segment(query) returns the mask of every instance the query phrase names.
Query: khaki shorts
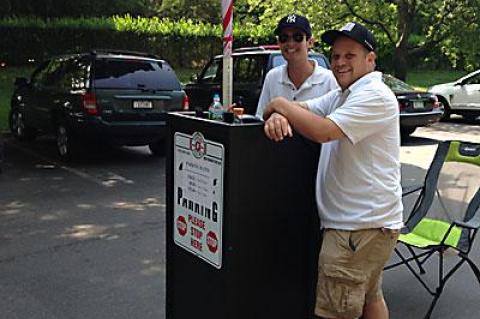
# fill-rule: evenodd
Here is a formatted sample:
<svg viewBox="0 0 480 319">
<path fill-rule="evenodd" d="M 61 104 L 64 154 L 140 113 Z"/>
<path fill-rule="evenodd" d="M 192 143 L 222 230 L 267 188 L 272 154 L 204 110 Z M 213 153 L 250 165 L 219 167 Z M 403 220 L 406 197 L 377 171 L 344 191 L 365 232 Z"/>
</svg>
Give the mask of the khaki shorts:
<svg viewBox="0 0 480 319">
<path fill-rule="evenodd" d="M 319 259 L 318 272 L 317 295 L 315 311 L 316 315 L 326 318 L 358 318 L 362 316 L 364 304 L 383 298 L 381 287 L 383 268 L 390 257 L 395 246 L 398 236 L 398 232 L 379 229 L 370 229 L 354 231 L 347 231 L 331 229 L 325 229 L 323 236 L 323 241 Z"/>
</svg>

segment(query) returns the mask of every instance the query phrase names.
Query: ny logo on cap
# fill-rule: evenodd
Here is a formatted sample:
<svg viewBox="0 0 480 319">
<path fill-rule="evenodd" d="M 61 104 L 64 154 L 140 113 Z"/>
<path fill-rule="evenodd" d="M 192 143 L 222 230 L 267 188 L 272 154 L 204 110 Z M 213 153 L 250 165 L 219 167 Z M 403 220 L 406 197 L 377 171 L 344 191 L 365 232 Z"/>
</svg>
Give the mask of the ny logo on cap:
<svg viewBox="0 0 480 319">
<path fill-rule="evenodd" d="M 296 17 L 293 13 L 292 15 L 288 15 L 286 21 L 288 23 L 295 23 L 296 21 Z"/>
</svg>

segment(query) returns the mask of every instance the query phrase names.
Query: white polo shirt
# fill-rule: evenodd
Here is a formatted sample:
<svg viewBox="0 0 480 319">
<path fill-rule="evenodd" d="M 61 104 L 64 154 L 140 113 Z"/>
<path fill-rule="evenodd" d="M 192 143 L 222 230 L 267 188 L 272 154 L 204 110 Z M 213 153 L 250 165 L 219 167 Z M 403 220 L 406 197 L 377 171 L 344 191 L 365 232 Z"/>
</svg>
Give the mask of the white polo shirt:
<svg viewBox="0 0 480 319">
<path fill-rule="evenodd" d="M 310 110 L 335 122 L 347 137 L 322 144 L 317 176 L 316 196 L 322 227 L 347 230 L 353 230 L 383 227 L 397 229 L 403 226 L 400 176 L 400 143 L 398 103 L 394 94 L 383 82 L 381 72 L 371 72 L 358 80 L 343 92 L 339 89 L 306 103 Z"/>
<path fill-rule="evenodd" d="M 286 64 L 274 68 L 267 73 L 257 108 L 256 115 L 259 118 L 263 119 L 263 114 L 266 107 L 272 99 L 279 96 L 284 97 L 290 101 L 304 101 L 321 96 L 334 89 L 338 88 L 337 83 L 331 71 L 319 66 L 315 60 L 309 60 L 314 62 L 314 71 L 304 82 L 299 88 L 296 88 L 289 78 Z"/>
</svg>

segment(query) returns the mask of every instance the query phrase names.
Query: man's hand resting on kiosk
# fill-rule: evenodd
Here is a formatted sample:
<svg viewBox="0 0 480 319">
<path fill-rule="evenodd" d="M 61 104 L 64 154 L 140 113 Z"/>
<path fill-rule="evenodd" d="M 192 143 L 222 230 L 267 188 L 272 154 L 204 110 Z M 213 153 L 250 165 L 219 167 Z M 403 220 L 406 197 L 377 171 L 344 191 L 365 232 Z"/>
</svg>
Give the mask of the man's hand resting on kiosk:
<svg viewBox="0 0 480 319">
<path fill-rule="evenodd" d="M 317 143 L 323 143 L 346 137 L 343 132 L 332 120 L 313 113 L 308 109 L 308 105 L 304 102 L 292 102 L 282 97 L 275 97 L 266 107 L 263 117 L 265 120 L 264 132 L 268 138 L 275 141 L 282 141 L 284 138 L 293 134 L 293 129 L 305 137 Z"/>
</svg>

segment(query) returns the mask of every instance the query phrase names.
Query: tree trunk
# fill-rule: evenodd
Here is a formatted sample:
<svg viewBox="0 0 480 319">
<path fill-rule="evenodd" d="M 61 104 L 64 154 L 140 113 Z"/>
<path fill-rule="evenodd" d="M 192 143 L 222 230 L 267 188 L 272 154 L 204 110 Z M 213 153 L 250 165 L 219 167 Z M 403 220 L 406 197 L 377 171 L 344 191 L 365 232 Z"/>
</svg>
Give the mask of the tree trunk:
<svg viewBox="0 0 480 319">
<path fill-rule="evenodd" d="M 415 5 L 415 1 L 411 2 L 411 3 L 407 0 L 398 0 L 398 23 L 397 27 L 399 32 L 399 39 L 397 42 L 393 58 L 394 71 L 394 75 L 401 80 L 405 80 L 407 75 L 408 69 L 408 38 L 411 33 L 413 20 L 416 10 Z"/>
<path fill-rule="evenodd" d="M 405 81 L 406 79 L 407 74 L 408 70 L 408 52 L 407 48 L 403 47 L 396 47 L 394 53 L 393 57 L 394 73 L 395 77 L 396 77 L 401 80 Z"/>
</svg>

